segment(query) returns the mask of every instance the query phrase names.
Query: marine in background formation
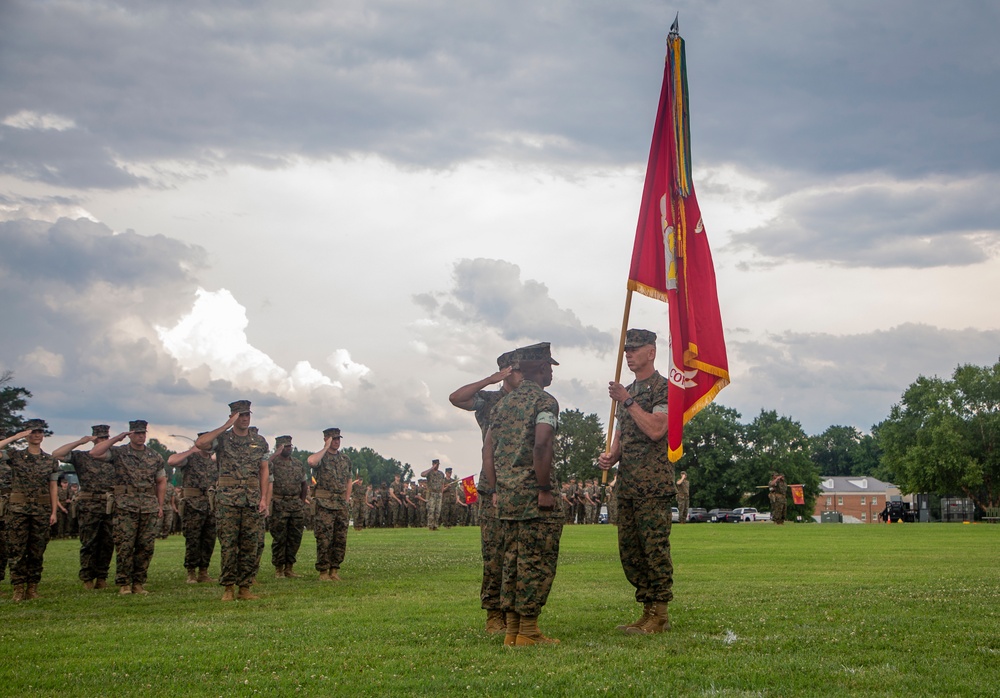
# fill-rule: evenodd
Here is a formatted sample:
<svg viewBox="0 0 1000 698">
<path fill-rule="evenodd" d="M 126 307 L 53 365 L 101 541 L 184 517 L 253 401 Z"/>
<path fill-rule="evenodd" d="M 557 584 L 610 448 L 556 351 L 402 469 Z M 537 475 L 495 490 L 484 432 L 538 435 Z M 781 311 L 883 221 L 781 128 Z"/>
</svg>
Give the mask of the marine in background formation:
<svg viewBox="0 0 1000 698">
<path fill-rule="evenodd" d="M 208 568 L 216 545 L 217 527 L 213 501 L 219 475 L 219 468 L 209 450 L 198 448 L 197 443 L 186 451 L 171 455 L 168 459 L 168 465 L 180 469 L 182 476 L 180 508 L 182 523 L 182 531 L 185 541 L 184 565 L 187 574 L 186 583 L 210 583 L 216 581 L 208 575 Z M 204 436 L 207 432 L 199 432 L 198 437 Z"/>
<path fill-rule="evenodd" d="M 302 541 L 307 504 L 309 497 L 309 477 L 301 462 L 291 457 L 293 447 L 291 435 L 276 437 L 274 454 L 270 458 L 270 475 L 273 480 L 270 505 L 269 528 L 272 538 L 271 556 L 276 578 L 297 578 L 302 577 L 293 570 Z"/>
<path fill-rule="evenodd" d="M 316 481 L 314 496 L 316 503 L 316 514 L 314 526 L 317 550 L 316 568 L 320 573 L 319 580 L 324 581 L 340 581 L 339 570 L 346 554 L 346 544 L 352 484 L 352 467 L 350 459 L 340 451 L 342 436 L 340 429 L 332 427 L 324 430 L 324 448 L 308 457 L 308 464 Z"/>
</svg>

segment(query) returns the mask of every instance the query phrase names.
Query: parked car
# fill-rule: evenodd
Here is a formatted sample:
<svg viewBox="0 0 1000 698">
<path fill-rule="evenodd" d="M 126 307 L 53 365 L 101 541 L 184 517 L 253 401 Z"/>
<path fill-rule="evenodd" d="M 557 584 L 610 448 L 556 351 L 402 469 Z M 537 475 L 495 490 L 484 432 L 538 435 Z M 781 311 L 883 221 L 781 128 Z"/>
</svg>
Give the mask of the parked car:
<svg viewBox="0 0 1000 698">
<path fill-rule="evenodd" d="M 766 511 L 758 512 L 756 516 L 755 520 L 759 522 L 767 521 L 771 521 L 771 513 Z"/>
<path fill-rule="evenodd" d="M 679 510 L 676 506 L 671 508 L 672 516 L 672 522 L 674 523 L 678 523 L 680 519 L 679 518 Z"/>
<path fill-rule="evenodd" d="M 739 519 L 733 518 L 733 511 L 726 509 L 715 508 L 708 511 L 711 522 L 729 522 L 736 521 Z"/>
<path fill-rule="evenodd" d="M 738 523 L 744 520 L 735 510 L 732 511 L 724 510 L 717 514 L 716 522 L 725 523 Z"/>
<path fill-rule="evenodd" d="M 688 516 L 687 520 L 689 523 L 708 522 L 711 520 L 708 511 L 703 508 L 691 508 L 688 512 Z"/>
<path fill-rule="evenodd" d="M 740 507 L 733 510 L 740 517 L 739 521 L 750 521 L 748 522 L 756 521 L 758 517 L 758 511 L 752 507 Z"/>
</svg>

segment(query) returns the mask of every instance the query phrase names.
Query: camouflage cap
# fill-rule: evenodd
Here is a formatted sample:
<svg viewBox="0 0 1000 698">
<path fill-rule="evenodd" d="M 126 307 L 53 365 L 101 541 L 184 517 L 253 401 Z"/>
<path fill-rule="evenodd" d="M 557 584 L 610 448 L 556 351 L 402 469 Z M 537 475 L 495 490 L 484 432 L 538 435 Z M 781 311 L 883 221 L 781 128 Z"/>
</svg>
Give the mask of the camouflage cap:
<svg viewBox="0 0 1000 698">
<path fill-rule="evenodd" d="M 518 362 L 525 361 L 546 361 L 553 365 L 560 365 L 557 361 L 552 358 L 549 341 L 535 344 L 519 348 L 515 350 L 515 357 Z"/>
<path fill-rule="evenodd" d="M 251 401 L 247 400 L 237 400 L 228 404 L 232 414 L 233 413 L 243 413 L 250 412 Z"/>
<path fill-rule="evenodd" d="M 516 360 L 516 350 L 512 350 L 504 353 L 497 357 L 497 364 L 499 369 L 504 369 L 514 364 Z"/>
<path fill-rule="evenodd" d="M 445 471 L 448 472 L 454 471 L 453 470 L 453 468 L 451 467 L 446 467 Z"/>
<path fill-rule="evenodd" d="M 98 425 L 92 425 L 92 436 L 97 437 L 109 437 L 110 433 L 110 426 L 105 424 Z"/>
<path fill-rule="evenodd" d="M 292 437 L 289 435 L 284 435 L 276 437 L 275 442 L 276 447 L 280 447 L 286 445 L 291 445 L 292 441 Z"/>
<path fill-rule="evenodd" d="M 629 329 L 626 334 L 625 350 L 636 349 L 648 345 L 655 345 L 657 338 L 656 334 L 652 331 L 641 329 Z"/>
<path fill-rule="evenodd" d="M 129 432 L 135 432 L 144 433 L 147 431 L 148 423 L 146 420 L 134 420 L 129 422 Z"/>
<path fill-rule="evenodd" d="M 341 437 L 341 432 L 340 428 L 331 427 L 324 430 L 323 433 L 324 438 L 336 438 Z"/>
<path fill-rule="evenodd" d="M 432 465 L 435 464 L 440 464 L 440 463 L 439 459 L 433 459 L 432 461 Z"/>
<path fill-rule="evenodd" d="M 26 430 L 36 431 L 40 430 L 43 431 L 48 429 L 48 426 L 45 420 L 41 419 L 29 419 L 24 422 L 24 426 Z"/>
</svg>

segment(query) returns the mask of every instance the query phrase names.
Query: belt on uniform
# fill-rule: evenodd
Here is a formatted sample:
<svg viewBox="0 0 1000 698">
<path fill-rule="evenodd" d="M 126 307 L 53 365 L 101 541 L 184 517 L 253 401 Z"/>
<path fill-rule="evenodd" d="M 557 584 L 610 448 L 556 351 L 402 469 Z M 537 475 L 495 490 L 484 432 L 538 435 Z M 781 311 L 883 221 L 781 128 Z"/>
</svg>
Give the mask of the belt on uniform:
<svg viewBox="0 0 1000 698">
<path fill-rule="evenodd" d="M 296 494 L 294 495 L 272 495 L 272 500 L 281 500 L 285 501 L 292 500 L 296 500 L 300 499 L 300 495 Z"/>
<path fill-rule="evenodd" d="M 47 496 L 30 496 L 21 492 L 12 492 L 10 495 L 9 503 L 14 505 L 33 504 L 46 505 L 50 504 L 50 498 Z"/>
<path fill-rule="evenodd" d="M 100 493 L 79 491 L 75 500 L 78 501 L 106 500 L 110 493 Z"/>
<path fill-rule="evenodd" d="M 131 495 L 154 494 L 154 488 L 151 486 L 138 487 L 134 486 L 119 485 L 114 487 L 114 494 L 119 495 Z"/>
<path fill-rule="evenodd" d="M 197 488 L 189 487 L 185 487 L 181 488 L 181 498 L 190 498 L 202 496 L 207 496 L 208 493 L 206 489 Z"/>
<path fill-rule="evenodd" d="M 253 489 L 259 489 L 260 485 L 259 478 L 248 478 L 242 479 L 230 477 L 220 477 L 217 484 L 221 487 L 228 487 L 247 486 Z"/>
<path fill-rule="evenodd" d="M 314 497 L 318 499 L 325 500 L 329 500 L 334 498 L 334 493 L 327 489 L 317 488 L 314 493 Z"/>
</svg>

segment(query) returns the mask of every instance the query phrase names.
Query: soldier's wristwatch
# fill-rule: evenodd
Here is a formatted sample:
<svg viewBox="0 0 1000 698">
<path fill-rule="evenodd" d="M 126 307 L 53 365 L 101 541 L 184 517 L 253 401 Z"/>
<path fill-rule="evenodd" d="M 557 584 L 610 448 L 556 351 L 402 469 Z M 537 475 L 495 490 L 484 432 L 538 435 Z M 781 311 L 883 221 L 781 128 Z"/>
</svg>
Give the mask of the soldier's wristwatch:
<svg viewBox="0 0 1000 698">
<path fill-rule="evenodd" d="M 622 403 L 623 407 L 627 409 L 628 408 L 635 402 L 633 398 L 629 397 Z"/>
</svg>

